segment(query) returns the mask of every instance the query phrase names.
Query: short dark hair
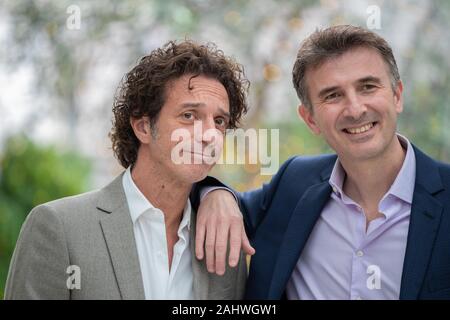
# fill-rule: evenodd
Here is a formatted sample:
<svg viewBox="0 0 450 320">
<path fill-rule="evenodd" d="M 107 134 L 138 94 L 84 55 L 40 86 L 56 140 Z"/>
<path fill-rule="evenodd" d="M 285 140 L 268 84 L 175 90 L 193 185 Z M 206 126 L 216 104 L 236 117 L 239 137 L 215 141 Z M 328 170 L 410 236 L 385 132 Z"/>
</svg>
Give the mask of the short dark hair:
<svg viewBox="0 0 450 320">
<path fill-rule="evenodd" d="M 312 111 L 312 105 L 308 95 L 308 90 L 305 77 L 308 68 L 319 66 L 329 58 L 338 56 L 356 47 L 367 47 L 377 50 L 389 68 L 392 87 L 396 88 L 400 77 L 396 62 L 391 48 L 387 42 L 381 37 L 373 32 L 360 27 L 348 25 L 338 25 L 321 30 L 317 30 L 303 41 L 297 55 L 293 70 L 293 84 L 298 96 L 304 105 Z"/>
<path fill-rule="evenodd" d="M 228 57 L 212 43 L 198 44 L 188 39 L 179 43 L 175 41 L 170 41 L 160 48 L 154 50 L 148 55 L 141 58 L 139 62 L 122 80 L 114 100 L 113 109 L 113 126 L 109 135 L 112 141 L 112 148 L 121 165 L 126 168 L 135 163 L 140 143 L 135 135 L 130 123 L 131 117 L 136 118 L 148 116 L 153 127 L 166 100 L 166 86 L 172 80 L 188 75 L 195 77 L 201 75 L 215 79 L 225 87 L 230 104 L 230 117 L 229 128 L 236 128 L 242 115 L 247 112 L 247 94 L 249 83 L 245 76 L 243 66 L 235 62 L 232 58 Z"/>
</svg>

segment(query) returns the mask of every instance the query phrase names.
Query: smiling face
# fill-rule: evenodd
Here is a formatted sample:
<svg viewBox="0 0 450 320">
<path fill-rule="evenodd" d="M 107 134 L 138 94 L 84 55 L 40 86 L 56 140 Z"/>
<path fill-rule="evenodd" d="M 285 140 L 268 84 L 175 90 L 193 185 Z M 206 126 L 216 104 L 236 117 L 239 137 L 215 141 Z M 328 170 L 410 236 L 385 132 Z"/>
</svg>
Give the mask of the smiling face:
<svg viewBox="0 0 450 320">
<path fill-rule="evenodd" d="M 140 138 L 141 144 L 139 152 L 145 153 L 147 161 L 154 166 L 160 175 L 185 183 L 194 183 L 203 179 L 214 165 L 211 156 L 211 143 L 215 146 L 214 150 L 218 153 L 222 151 L 224 133 L 228 126 L 230 120 L 228 95 L 223 85 L 216 80 L 203 76 L 194 77 L 190 75 L 181 77 L 168 83 L 166 87 L 166 99 L 155 124 L 154 133 Z M 139 129 L 139 124 L 135 122 L 134 126 L 137 137 L 143 131 Z M 134 120 L 144 122 L 149 126 L 149 121 L 144 119 Z M 179 159 L 185 159 L 180 164 Z"/>
<path fill-rule="evenodd" d="M 317 67 L 306 70 L 306 80 L 312 111 L 302 104 L 299 108 L 299 113 L 306 123 L 315 134 L 323 135 L 330 147 L 334 149 L 341 159 L 360 160 L 378 159 L 394 148 L 397 117 L 403 110 L 402 91 L 402 85 L 400 81 L 393 91 L 388 67 L 378 52 L 374 49 L 363 47 L 356 47 L 336 57 L 328 59 Z"/>
</svg>

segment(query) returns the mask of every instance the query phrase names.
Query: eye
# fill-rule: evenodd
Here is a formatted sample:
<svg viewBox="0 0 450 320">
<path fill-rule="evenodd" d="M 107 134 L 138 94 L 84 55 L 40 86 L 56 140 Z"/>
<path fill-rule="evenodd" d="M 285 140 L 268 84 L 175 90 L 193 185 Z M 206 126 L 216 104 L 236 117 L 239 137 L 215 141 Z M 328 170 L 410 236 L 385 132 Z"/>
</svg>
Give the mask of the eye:
<svg viewBox="0 0 450 320">
<path fill-rule="evenodd" d="M 373 91 L 376 87 L 375 85 L 371 84 L 365 84 L 362 86 L 362 90 L 366 92 L 368 92 Z"/>
<path fill-rule="evenodd" d="M 184 114 L 182 115 L 185 120 L 193 120 L 194 116 L 193 113 L 189 112 L 184 112 L 186 113 L 182 113 Z"/>
<path fill-rule="evenodd" d="M 215 121 L 216 124 L 220 126 L 225 126 L 226 124 L 226 123 L 225 119 L 221 118 L 216 118 Z"/>
<path fill-rule="evenodd" d="M 328 101 L 338 98 L 340 96 L 339 93 L 335 92 L 333 93 L 332 93 L 326 96 L 325 99 L 327 101 Z"/>
<path fill-rule="evenodd" d="M 220 117 L 221 118 L 216 118 L 215 121 L 218 131 L 219 130 L 224 133 L 229 125 L 229 121 L 227 119 Z"/>
</svg>

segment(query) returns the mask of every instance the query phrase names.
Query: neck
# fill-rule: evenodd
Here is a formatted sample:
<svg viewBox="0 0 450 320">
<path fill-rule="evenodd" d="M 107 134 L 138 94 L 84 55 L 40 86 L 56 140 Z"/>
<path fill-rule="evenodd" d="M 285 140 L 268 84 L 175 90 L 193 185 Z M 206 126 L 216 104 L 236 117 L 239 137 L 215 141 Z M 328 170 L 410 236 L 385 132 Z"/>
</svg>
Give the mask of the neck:
<svg viewBox="0 0 450 320">
<path fill-rule="evenodd" d="M 378 157 L 362 161 L 358 161 L 342 158 L 340 161 L 346 173 L 343 189 L 348 196 L 363 207 L 369 219 L 378 215 L 378 205 L 382 198 L 390 188 L 398 174 L 403 164 L 405 157 L 405 151 L 402 147 L 397 137 L 395 136 L 390 146 Z"/>
<path fill-rule="evenodd" d="M 182 217 L 184 208 L 188 199 L 189 193 L 193 184 L 187 183 L 172 175 L 162 166 L 158 162 L 152 161 L 151 157 L 144 152 L 138 152 L 138 157 L 131 173 L 132 178 L 135 184 L 142 193 L 154 206 L 162 211 L 164 215 L 166 234 L 167 249 L 168 255 L 168 265 L 169 273 L 171 270 L 174 247 L 178 240 L 178 230 Z"/>
<path fill-rule="evenodd" d="M 162 168 L 150 160 L 138 155 L 138 158 L 132 170 L 131 175 L 135 184 L 142 193 L 154 206 L 162 211 L 165 217 L 166 229 L 176 231 L 181 221 L 183 210 L 188 199 L 192 184 L 182 182 L 166 173 Z"/>
</svg>

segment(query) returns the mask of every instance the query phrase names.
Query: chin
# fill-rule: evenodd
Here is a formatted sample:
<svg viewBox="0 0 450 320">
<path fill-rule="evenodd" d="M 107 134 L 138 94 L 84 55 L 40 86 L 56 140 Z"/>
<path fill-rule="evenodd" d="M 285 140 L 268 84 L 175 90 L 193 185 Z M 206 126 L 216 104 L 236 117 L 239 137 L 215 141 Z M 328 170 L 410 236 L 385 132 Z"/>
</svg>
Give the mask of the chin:
<svg viewBox="0 0 450 320">
<path fill-rule="evenodd" d="M 376 139 L 372 140 L 357 144 L 357 143 L 344 146 L 340 148 L 341 153 L 346 155 L 346 157 L 357 160 L 367 160 L 375 158 L 381 154 L 382 154 L 384 148 L 382 141 Z"/>
<path fill-rule="evenodd" d="M 208 174 L 212 167 L 211 165 L 203 164 L 192 164 L 190 165 L 186 165 L 184 166 L 182 174 L 185 181 L 190 183 L 192 184 L 200 181 L 207 177 Z"/>
<path fill-rule="evenodd" d="M 356 160 L 361 160 L 361 161 L 374 159 L 379 157 L 380 153 L 381 155 L 381 150 L 378 148 L 365 148 L 363 149 L 357 150 L 353 152 L 350 154 L 351 158 L 355 159 Z"/>
</svg>

